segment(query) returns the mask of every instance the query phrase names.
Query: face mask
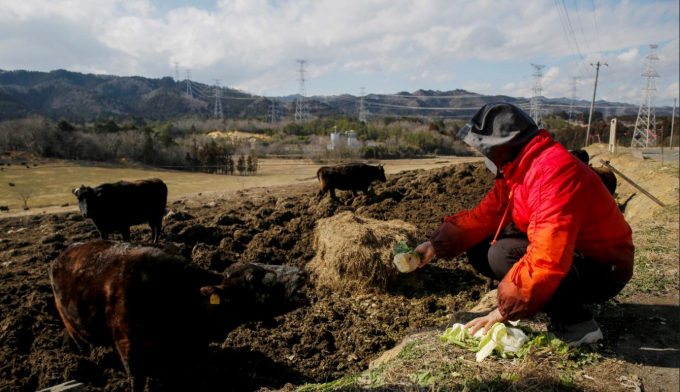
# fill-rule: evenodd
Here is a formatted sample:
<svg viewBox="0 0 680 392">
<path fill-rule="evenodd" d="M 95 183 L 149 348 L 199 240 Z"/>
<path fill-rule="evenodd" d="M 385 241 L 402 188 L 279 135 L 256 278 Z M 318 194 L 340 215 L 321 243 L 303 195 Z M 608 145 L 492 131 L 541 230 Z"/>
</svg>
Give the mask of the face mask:
<svg viewBox="0 0 680 392">
<path fill-rule="evenodd" d="M 484 162 L 487 168 L 495 175 L 499 174 L 498 173 L 498 170 L 495 164 L 489 159 L 485 157 L 484 160 Z"/>
</svg>

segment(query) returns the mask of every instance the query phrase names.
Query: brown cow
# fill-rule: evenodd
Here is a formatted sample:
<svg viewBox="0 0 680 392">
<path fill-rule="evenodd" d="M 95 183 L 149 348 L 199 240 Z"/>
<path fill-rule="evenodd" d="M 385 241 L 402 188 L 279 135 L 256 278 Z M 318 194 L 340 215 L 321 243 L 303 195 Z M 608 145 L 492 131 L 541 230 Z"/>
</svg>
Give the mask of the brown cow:
<svg viewBox="0 0 680 392">
<path fill-rule="evenodd" d="M 317 175 L 320 185 L 320 190 L 317 195 L 317 201 L 322 199 L 324 195 L 328 192 L 333 200 L 337 200 L 335 193 L 335 189 L 352 191 L 353 197 L 357 197 L 357 191 L 360 190 L 366 193 L 373 181 L 386 182 L 385 172 L 383 165 L 373 166 L 361 163 L 350 163 L 352 164 L 333 166 L 335 167 L 324 166 L 318 169 Z"/>
<path fill-rule="evenodd" d="M 609 168 L 604 166 L 600 167 L 591 167 L 601 179 L 608 191 L 614 196 L 617 186 L 617 179 L 613 171 Z"/>
<path fill-rule="evenodd" d="M 166 364 L 186 360 L 186 355 L 206 347 L 211 340 L 224 335 L 244 322 L 274 317 L 309 303 L 309 299 L 303 292 L 309 280 L 309 274 L 300 268 L 254 264 L 233 263 L 222 275 L 200 268 L 163 245 L 145 246 L 102 240 L 70 245 L 52 264 L 49 272 L 57 308 L 70 336 L 78 342 L 115 347 L 130 377 L 133 392 L 140 392 L 144 390 L 148 376 L 156 372 Z"/>
<path fill-rule="evenodd" d="M 148 222 L 152 233 L 152 242 L 157 242 L 162 228 L 162 221 L 165 211 L 168 189 L 161 179 L 150 179 L 131 182 L 121 181 L 114 183 L 103 184 L 95 188 L 81 186 L 71 192 L 77 197 L 82 215 L 86 218 L 90 218 L 101 235 L 102 239 L 108 239 L 109 235 L 118 230 L 122 235 L 124 241 L 130 242 L 130 226 L 141 224 Z"/>
</svg>

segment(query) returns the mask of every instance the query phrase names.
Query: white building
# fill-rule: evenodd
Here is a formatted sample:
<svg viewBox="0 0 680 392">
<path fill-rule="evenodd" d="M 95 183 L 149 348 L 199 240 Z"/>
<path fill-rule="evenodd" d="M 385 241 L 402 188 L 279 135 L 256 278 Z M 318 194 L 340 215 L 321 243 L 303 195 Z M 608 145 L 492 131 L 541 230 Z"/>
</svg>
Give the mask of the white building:
<svg viewBox="0 0 680 392">
<path fill-rule="evenodd" d="M 337 128 L 334 128 L 334 131 L 330 134 L 331 143 L 327 145 L 327 149 L 332 150 L 339 147 L 362 147 L 362 142 L 358 141 L 356 133 L 352 130 L 347 131 L 343 134 L 337 131 Z"/>
</svg>

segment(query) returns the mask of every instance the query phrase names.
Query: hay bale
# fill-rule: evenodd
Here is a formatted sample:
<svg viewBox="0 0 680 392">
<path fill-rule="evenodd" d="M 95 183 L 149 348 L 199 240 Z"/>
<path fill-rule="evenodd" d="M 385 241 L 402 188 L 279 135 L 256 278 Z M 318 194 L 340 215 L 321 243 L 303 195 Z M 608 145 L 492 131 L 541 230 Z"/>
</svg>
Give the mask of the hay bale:
<svg viewBox="0 0 680 392">
<path fill-rule="evenodd" d="M 415 245 L 417 229 L 414 225 L 398 220 L 382 221 L 355 215 L 351 212 L 345 212 L 335 216 L 319 220 L 316 225 L 314 246 L 317 254 L 307 267 L 312 272 L 317 285 L 324 286 L 340 291 L 370 291 L 383 290 L 400 274 L 393 262 L 393 247 L 402 240 Z"/>
</svg>

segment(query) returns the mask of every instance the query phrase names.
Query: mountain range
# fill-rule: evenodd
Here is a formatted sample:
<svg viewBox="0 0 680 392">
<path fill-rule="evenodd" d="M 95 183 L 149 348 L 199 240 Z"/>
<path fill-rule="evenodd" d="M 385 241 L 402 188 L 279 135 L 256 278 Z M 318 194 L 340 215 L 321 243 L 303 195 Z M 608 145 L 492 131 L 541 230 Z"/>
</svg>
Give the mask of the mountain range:
<svg viewBox="0 0 680 392">
<path fill-rule="evenodd" d="M 211 116 L 215 114 L 215 87 L 192 81 L 177 81 L 170 77 L 153 78 L 87 74 L 62 70 L 43 72 L 19 70 L 9 71 L 0 70 L 0 120 L 18 119 L 33 115 L 41 115 L 55 120 L 61 118 L 81 123 L 119 117 L 142 117 L 148 120 L 170 120 L 189 115 Z M 529 111 L 529 99 L 498 95 L 484 95 L 457 89 L 450 91 L 419 90 L 412 93 L 402 92 L 395 94 L 369 94 L 363 97 L 364 114 L 369 117 L 374 116 L 420 116 L 434 118 L 448 118 L 469 119 L 483 104 L 501 101 L 515 103 Z M 297 94 L 279 97 L 264 97 L 229 88 L 219 88 L 223 115 L 229 118 L 249 118 L 267 120 L 273 111 L 277 117 L 287 116 L 292 119 L 296 109 Z M 359 116 L 362 98 L 349 95 L 333 96 L 312 96 L 303 98 L 304 109 L 313 117 L 324 117 L 338 115 Z M 637 115 L 638 107 L 624 103 L 597 101 L 596 108 L 601 111 L 611 108 L 610 115 Z M 551 111 L 569 110 L 571 100 L 567 98 L 550 99 L 541 97 L 542 105 Z M 578 111 L 588 111 L 589 101 L 579 100 L 573 102 Z M 657 108 L 657 116 L 670 115 L 671 107 Z"/>
</svg>

